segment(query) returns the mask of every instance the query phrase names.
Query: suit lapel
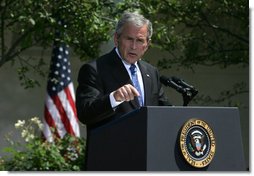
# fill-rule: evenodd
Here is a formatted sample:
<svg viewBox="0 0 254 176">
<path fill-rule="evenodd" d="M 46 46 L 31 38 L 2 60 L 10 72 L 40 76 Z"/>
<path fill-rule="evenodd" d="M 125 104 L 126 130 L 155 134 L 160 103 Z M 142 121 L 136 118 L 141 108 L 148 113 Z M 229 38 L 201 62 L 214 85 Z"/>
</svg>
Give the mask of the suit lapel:
<svg viewBox="0 0 254 176">
<path fill-rule="evenodd" d="M 149 94 L 151 91 L 152 86 L 152 82 L 151 79 L 150 74 L 146 66 L 139 61 L 138 63 L 141 73 L 143 81 L 144 87 L 144 96 L 145 94 L 144 101 L 144 105 L 148 104 L 147 103 L 147 97 L 151 96 Z"/>
<path fill-rule="evenodd" d="M 118 56 L 116 52 L 115 51 L 114 49 L 111 53 L 110 61 L 111 60 L 110 66 L 112 71 L 112 77 L 118 82 L 120 87 L 128 83 L 131 83 L 131 81 L 127 71 L 124 66 L 121 60 Z"/>
</svg>

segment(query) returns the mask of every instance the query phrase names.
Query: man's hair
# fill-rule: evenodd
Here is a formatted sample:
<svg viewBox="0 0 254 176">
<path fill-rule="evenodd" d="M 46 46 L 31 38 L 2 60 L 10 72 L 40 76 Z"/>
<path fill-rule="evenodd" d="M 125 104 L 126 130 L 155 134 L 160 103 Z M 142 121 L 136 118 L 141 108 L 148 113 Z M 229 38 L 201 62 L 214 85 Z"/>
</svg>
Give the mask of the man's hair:
<svg viewBox="0 0 254 176">
<path fill-rule="evenodd" d="M 141 26 L 147 25 L 148 31 L 148 40 L 150 40 L 152 36 L 153 31 L 152 24 L 151 22 L 142 15 L 136 12 L 130 13 L 132 12 L 124 12 L 124 13 L 118 22 L 116 26 L 116 31 L 115 31 L 119 37 L 121 35 L 123 28 L 123 27 L 126 23 L 130 23 L 138 27 L 143 27 Z"/>
</svg>

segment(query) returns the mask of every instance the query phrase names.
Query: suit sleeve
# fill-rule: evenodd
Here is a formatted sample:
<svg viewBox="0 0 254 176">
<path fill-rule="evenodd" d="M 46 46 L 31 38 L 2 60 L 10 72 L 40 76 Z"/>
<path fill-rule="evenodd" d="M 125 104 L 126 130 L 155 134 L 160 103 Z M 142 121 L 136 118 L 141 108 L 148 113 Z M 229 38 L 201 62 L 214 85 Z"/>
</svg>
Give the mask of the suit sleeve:
<svg viewBox="0 0 254 176">
<path fill-rule="evenodd" d="M 90 125 L 95 124 L 95 123 L 103 120 L 113 115 L 114 111 L 111 106 L 110 101 L 109 95 L 104 95 L 103 92 L 102 86 L 103 86 L 98 75 L 95 62 L 92 63 L 83 65 L 80 70 L 79 72 L 78 79 L 78 85 L 76 93 L 76 103 L 78 118 L 83 124 Z"/>
</svg>

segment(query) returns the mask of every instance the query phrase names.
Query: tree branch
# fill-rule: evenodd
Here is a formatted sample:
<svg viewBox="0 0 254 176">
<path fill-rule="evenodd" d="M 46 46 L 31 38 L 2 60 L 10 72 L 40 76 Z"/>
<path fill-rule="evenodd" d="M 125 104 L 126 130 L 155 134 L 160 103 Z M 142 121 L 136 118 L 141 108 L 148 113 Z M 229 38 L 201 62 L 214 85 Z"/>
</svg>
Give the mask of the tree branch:
<svg viewBox="0 0 254 176">
<path fill-rule="evenodd" d="M 15 52 L 16 48 L 19 46 L 20 42 L 22 42 L 25 38 L 26 37 L 33 31 L 33 28 L 30 28 L 30 30 L 28 30 L 22 35 L 17 39 L 8 51 L 7 53 L 2 55 L 2 59 L 0 61 L 0 67 L 5 63 L 11 60 L 20 53 L 26 49 L 28 48 L 22 48 Z M 13 53 L 15 54 L 12 54 Z"/>
<path fill-rule="evenodd" d="M 230 31 L 229 30 L 216 25 L 212 25 L 209 21 L 206 16 L 203 12 L 199 13 L 203 16 L 201 17 L 204 17 L 205 22 L 206 20 L 207 26 L 205 23 L 204 25 L 209 27 L 213 29 L 213 31 L 218 30 L 222 32 L 226 33 L 236 38 L 241 41 L 246 42 L 244 43 L 249 43 L 249 40 L 247 40 L 244 38 Z"/>
</svg>

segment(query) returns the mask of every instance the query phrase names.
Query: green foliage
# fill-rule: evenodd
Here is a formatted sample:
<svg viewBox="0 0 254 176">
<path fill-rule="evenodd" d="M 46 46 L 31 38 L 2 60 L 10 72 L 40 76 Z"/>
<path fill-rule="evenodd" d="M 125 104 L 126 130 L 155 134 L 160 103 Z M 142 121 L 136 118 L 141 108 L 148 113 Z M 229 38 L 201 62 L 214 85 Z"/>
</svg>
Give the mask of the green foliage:
<svg viewBox="0 0 254 176">
<path fill-rule="evenodd" d="M 21 66 L 19 73 L 22 83 L 25 88 L 33 87 L 40 84 L 33 78 L 29 78 L 31 75 L 31 71 L 38 73 L 42 76 L 45 76 L 45 70 L 49 68 L 44 66 L 50 58 L 50 56 L 44 57 L 45 53 L 52 52 L 45 49 L 52 48 L 54 39 L 60 40 L 69 45 L 80 58 L 84 60 L 97 57 L 99 53 L 99 47 L 102 42 L 109 40 L 111 32 L 115 22 L 113 12 L 114 4 L 112 0 L 102 1 L 92 0 L 81 0 L 77 1 L 61 0 L 22 0 L 2 0 L 0 6 L 1 21 L 0 26 L 0 49 L 0 67 L 11 60 L 13 63 L 18 60 Z M 39 51 L 36 55 L 37 58 L 32 58 L 21 54 L 33 47 L 37 47 Z M 35 71 L 38 65 L 41 67 L 38 72 Z M 56 30 L 62 35 L 56 36 Z M 63 25 L 58 25 L 61 20 Z"/>
<path fill-rule="evenodd" d="M 15 142 L 10 139 L 10 137 L 7 138 L 10 143 L 10 147 L 4 149 L 5 152 L 10 153 L 4 158 L 0 159 L 0 170 L 17 171 L 75 171 L 84 170 L 85 163 L 84 162 L 85 141 L 80 138 L 71 136 L 67 134 L 61 139 L 55 138 L 54 142 L 49 142 L 42 139 L 41 135 L 43 126 L 40 121 L 37 117 L 30 119 L 27 123 L 19 120 L 14 126 L 21 132 L 21 136 L 24 140 L 23 143 L 19 142 Z"/>
<path fill-rule="evenodd" d="M 8 48 L 7 44 L 2 41 L 4 46 L 6 48 L 4 54 L 1 58 L 1 64 L 3 64 L 5 60 L 14 59 L 12 57 L 17 55 L 24 50 L 35 45 L 39 45 L 43 47 L 51 47 L 54 39 L 55 39 L 55 31 L 57 30 L 61 33 L 66 34 L 59 39 L 62 40 L 71 46 L 83 57 L 87 59 L 87 57 L 96 57 L 100 43 L 109 39 L 109 33 L 114 23 L 114 19 L 111 19 L 110 12 L 112 12 L 113 4 L 111 1 L 92 1 L 84 0 L 76 1 L 60 0 L 58 1 L 40 0 L 31 1 L 27 0 L 23 1 L 13 0 L 6 0 L 2 2 L 1 12 L 2 16 L 1 31 L 5 32 L 9 30 L 18 36 L 17 37 L 14 42 L 15 46 L 12 45 L 13 48 Z M 63 20 L 65 25 L 58 25 L 59 20 Z M 5 36 L 1 36 L 1 39 L 3 40 Z"/>
</svg>

